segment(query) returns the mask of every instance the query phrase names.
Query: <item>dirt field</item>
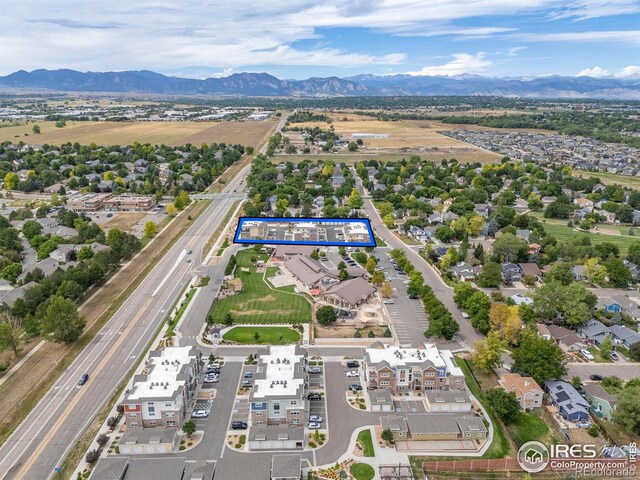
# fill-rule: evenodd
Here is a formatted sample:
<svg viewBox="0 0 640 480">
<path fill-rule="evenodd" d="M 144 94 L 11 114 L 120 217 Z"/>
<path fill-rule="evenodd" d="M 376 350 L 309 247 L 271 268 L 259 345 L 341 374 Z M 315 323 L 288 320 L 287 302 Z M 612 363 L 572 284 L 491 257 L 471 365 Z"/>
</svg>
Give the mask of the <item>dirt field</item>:
<svg viewBox="0 0 640 480">
<path fill-rule="evenodd" d="M 137 212 L 133 213 L 119 213 L 110 220 L 102 226 L 107 229 L 118 228 L 128 232 L 132 231 L 134 226 L 143 218 L 148 214 L 146 213 Z"/>
<path fill-rule="evenodd" d="M 56 128 L 53 122 L 38 122 L 42 133 L 36 136 L 32 131 L 33 123 L 17 126 L 0 127 L 0 141 L 8 140 L 16 143 L 22 140 L 26 143 L 59 145 L 68 142 L 78 142 L 82 144 L 95 143 L 101 145 L 124 145 L 136 142 L 155 144 L 180 145 L 187 143 L 198 145 L 205 143 L 218 143 L 239 144 L 256 147 L 265 136 L 277 125 L 276 121 L 257 121 L 253 122 L 92 122 L 68 122 L 64 128 Z"/>
<path fill-rule="evenodd" d="M 446 125 L 439 122 L 426 120 L 414 121 L 382 122 L 372 118 L 359 116 L 347 116 L 347 121 L 342 120 L 344 116 L 336 115 L 336 120 L 331 124 L 336 132 L 340 134 L 343 139 L 351 141 L 353 133 L 363 133 L 386 134 L 388 138 L 379 138 L 363 139 L 365 145 L 355 154 L 350 154 L 357 159 L 357 155 L 368 157 L 395 155 L 400 154 L 400 159 L 415 154 L 427 159 L 440 160 L 446 158 L 455 158 L 464 162 L 478 161 L 487 163 L 499 161 L 501 156 L 496 154 L 438 133 L 439 130 L 456 129 L 456 126 Z M 328 124 L 321 122 L 311 122 L 294 125 L 327 128 Z"/>
</svg>

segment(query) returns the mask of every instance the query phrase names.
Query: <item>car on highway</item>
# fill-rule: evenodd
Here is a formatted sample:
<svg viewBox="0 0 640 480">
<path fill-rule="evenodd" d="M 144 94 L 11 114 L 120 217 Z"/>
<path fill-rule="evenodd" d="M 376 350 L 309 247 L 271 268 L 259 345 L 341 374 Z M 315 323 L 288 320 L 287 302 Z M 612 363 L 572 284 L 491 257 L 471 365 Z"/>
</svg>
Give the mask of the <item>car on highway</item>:
<svg viewBox="0 0 640 480">
<path fill-rule="evenodd" d="M 350 384 L 349 386 L 348 384 L 348 389 L 354 391 L 360 391 L 362 390 L 362 386 L 359 384 Z"/>
<path fill-rule="evenodd" d="M 322 423 L 323 421 L 323 416 L 313 415 L 309 417 L 309 422 L 313 422 Z"/>
<path fill-rule="evenodd" d="M 248 424 L 246 422 L 240 421 L 232 421 L 231 426 L 232 429 L 235 430 L 243 430 L 248 428 Z"/>
<path fill-rule="evenodd" d="M 581 349 L 580 352 L 581 355 L 586 359 L 590 361 L 592 361 L 594 360 L 594 356 L 587 350 L 585 349 Z"/>
<path fill-rule="evenodd" d="M 591 374 L 589 378 L 593 381 L 601 381 L 603 380 L 603 376 L 598 374 Z"/>
<path fill-rule="evenodd" d="M 89 377 L 88 373 L 84 373 L 80 378 L 78 382 L 78 386 L 83 386 L 88 381 Z"/>
<path fill-rule="evenodd" d="M 353 361 L 348 361 L 346 364 L 347 368 L 351 368 L 351 369 L 360 367 L 359 366 L 359 362 L 352 360 Z"/>
<path fill-rule="evenodd" d="M 347 377 L 358 377 L 360 376 L 359 371 L 355 370 L 351 370 L 353 371 L 347 371 L 346 374 Z"/>
<path fill-rule="evenodd" d="M 191 418 L 207 418 L 209 414 L 209 411 L 205 410 L 194 410 L 191 416 Z"/>
<path fill-rule="evenodd" d="M 308 428 L 311 429 L 317 429 L 321 428 L 321 424 L 316 422 L 309 422 L 308 424 Z"/>
<path fill-rule="evenodd" d="M 308 373 L 313 374 L 321 374 L 322 372 L 322 368 L 320 367 L 309 367 L 308 369 Z"/>
<path fill-rule="evenodd" d="M 307 395 L 307 399 L 311 401 L 319 400 L 323 399 L 322 398 L 321 394 L 317 393 L 310 393 Z"/>
<path fill-rule="evenodd" d="M 394 300 L 390 299 L 385 299 L 387 300 L 383 300 L 383 304 L 393 304 L 395 303 Z"/>
</svg>

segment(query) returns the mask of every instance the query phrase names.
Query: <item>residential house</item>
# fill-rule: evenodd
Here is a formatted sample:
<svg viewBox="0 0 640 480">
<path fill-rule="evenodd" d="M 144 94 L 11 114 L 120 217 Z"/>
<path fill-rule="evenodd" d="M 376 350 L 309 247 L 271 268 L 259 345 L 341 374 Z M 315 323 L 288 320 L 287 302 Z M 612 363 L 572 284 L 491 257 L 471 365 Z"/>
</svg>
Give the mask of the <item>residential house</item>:
<svg viewBox="0 0 640 480">
<path fill-rule="evenodd" d="M 634 331 L 627 327 L 622 325 L 614 325 L 610 327 L 611 335 L 613 338 L 615 344 L 623 345 L 624 347 L 629 348 L 635 344 L 640 342 L 640 333 Z"/>
<path fill-rule="evenodd" d="M 601 322 L 595 319 L 590 319 L 585 325 L 581 326 L 577 330 L 577 334 L 582 338 L 588 341 L 589 343 L 594 344 L 599 347 L 602 342 L 606 337 L 611 335 L 611 330 Z"/>
<path fill-rule="evenodd" d="M 527 242 L 529 242 L 529 238 L 531 234 L 531 231 L 527 229 L 517 229 L 516 232 L 516 237 L 520 238 L 526 241 Z"/>
<path fill-rule="evenodd" d="M 466 262 L 460 262 L 449 269 L 457 280 L 465 282 L 475 280 L 476 272 L 473 266 Z"/>
<path fill-rule="evenodd" d="M 581 198 L 576 198 L 573 203 L 579 208 L 577 209 L 586 209 L 590 212 L 593 210 L 594 206 L 594 202 L 585 197 L 579 197 Z"/>
<path fill-rule="evenodd" d="M 534 278 L 536 281 L 540 281 L 542 278 L 542 272 L 536 263 L 518 263 L 519 267 L 522 273 L 523 278 L 528 277 Z"/>
<path fill-rule="evenodd" d="M 475 214 L 483 217 L 486 218 L 488 217 L 490 213 L 490 209 L 488 204 L 475 204 L 474 207 L 474 212 Z"/>
<path fill-rule="evenodd" d="M 593 412 L 599 417 L 607 420 L 608 421 L 612 421 L 612 417 L 617 405 L 617 397 L 608 393 L 599 383 L 587 383 L 583 386 L 586 398 L 590 401 Z"/>
<path fill-rule="evenodd" d="M 375 292 L 375 288 L 362 278 L 358 277 L 335 284 L 321 294 L 321 299 L 326 302 L 336 307 L 353 310 L 369 300 Z"/>
<path fill-rule="evenodd" d="M 385 388 L 396 394 L 404 391 L 453 390 L 465 391 L 464 374 L 457 365 L 452 354 L 449 350 L 438 350 L 434 344 L 425 343 L 423 348 L 409 348 L 387 345 L 377 342 L 365 350 L 364 364 L 365 383 L 369 389 Z"/>
<path fill-rule="evenodd" d="M 128 428 L 145 427 L 179 428 L 186 416 L 187 409 L 191 404 L 201 371 L 202 363 L 201 353 L 196 347 L 190 346 L 182 347 L 166 347 L 160 350 L 151 351 L 144 371 L 140 374 L 134 376 L 133 385 L 129 390 L 122 402 L 124 409 L 125 420 Z"/>
<path fill-rule="evenodd" d="M 306 396 L 307 381 L 306 366 L 306 353 L 297 345 L 284 345 L 282 346 L 271 346 L 268 354 L 259 356 L 257 370 L 254 376 L 254 383 L 249 398 L 250 417 L 251 425 L 256 426 L 285 424 L 292 426 L 304 425 L 304 416 L 307 403 Z"/>
<path fill-rule="evenodd" d="M 574 266 L 572 269 L 573 276 L 576 281 L 585 281 L 588 279 L 585 275 L 585 267 L 581 265 L 577 265 L 579 266 Z"/>
<path fill-rule="evenodd" d="M 442 223 L 443 219 L 440 213 L 436 212 L 433 213 L 427 217 L 428 222 L 432 225 L 438 225 Z"/>
<path fill-rule="evenodd" d="M 574 332 L 564 327 L 557 325 L 548 325 L 547 328 L 551 337 L 561 348 L 564 352 L 575 352 L 587 348 L 587 343 Z"/>
<path fill-rule="evenodd" d="M 611 212 L 604 210 L 596 210 L 595 214 L 596 213 L 604 217 L 605 218 L 605 222 L 610 223 L 614 223 L 616 219 L 616 215 L 615 212 Z"/>
<path fill-rule="evenodd" d="M 515 305 L 519 306 L 523 304 L 530 306 L 533 305 L 534 301 L 531 297 L 524 296 L 522 293 L 517 293 L 512 295 L 508 298 L 513 301 Z"/>
<path fill-rule="evenodd" d="M 567 420 L 572 421 L 586 421 L 589 417 L 590 406 L 588 401 L 568 382 L 557 380 L 554 380 L 545 382 L 545 390 L 549 397 L 553 405 L 557 407 L 561 416 Z"/>
<path fill-rule="evenodd" d="M 382 430 L 390 430 L 392 433 L 395 441 L 400 440 L 407 440 L 408 436 L 408 428 L 406 418 L 402 416 L 398 415 L 390 415 L 386 416 L 380 416 L 380 425 Z"/>
<path fill-rule="evenodd" d="M 542 407 L 543 393 L 542 389 L 532 377 L 523 377 L 516 373 L 504 373 L 499 381 L 500 385 L 505 391 L 514 393 L 520 404 L 520 408 L 524 410 L 529 410 Z"/>
<path fill-rule="evenodd" d="M 522 280 L 522 271 L 518 265 L 510 262 L 505 262 L 501 264 L 502 277 L 504 282 L 508 284 L 513 282 Z"/>
<path fill-rule="evenodd" d="M 624 265 L 629 269 L 634 280 L 638 281 L 639 279 L 640 281 L 640 269 L 637 265 L 630 261 L 625 259 L 626 260 L 623 260 Z"/>
</svg>

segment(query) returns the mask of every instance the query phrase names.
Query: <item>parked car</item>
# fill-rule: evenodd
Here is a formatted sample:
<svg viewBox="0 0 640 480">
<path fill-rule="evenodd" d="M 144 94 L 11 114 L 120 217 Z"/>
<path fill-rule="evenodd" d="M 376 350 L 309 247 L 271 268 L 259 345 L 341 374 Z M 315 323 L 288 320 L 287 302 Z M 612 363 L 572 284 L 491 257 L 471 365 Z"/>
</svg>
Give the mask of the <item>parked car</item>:
<svg viewBox="0 0 640 480">
<path fill-rule="evenodd" d="M 108 213 L 107 212 L 106 217 L 109 218 L 113 217 L 113 213 Z"/>
<path fill-rule="evenodd" d="M 208 374 L 214 373 L 216 374 L 220 374 L 220 370 L 219 368 L 207 367 L 206 372 Z"/>
<path fill-rule="evenodd" d="M 192 250 L 189 249 L 189 251 L 188 249 L 186 253 L 188 254 L 192 254 Z"/>
<path fill-rule="evenodd" d="M 347 367 L 350 368 L 358 368 L 359 366 L 359 362 L 355 361 L 348 361 L 346 364 Z"/>
<path fill-rule="evenodd" d="M 191 418 L 207 418 L 209 414 L 209 413 L 207 410 L 196 410 L 192 412 Z"/>
<path fill-rule="evenodd" d="M 308 368 L 308 373 L 313 374 L 321 374 L 322 372 L 322 368 L 320 367 L 313 367 L 313 366 Z"/>
<path fill-rule="evenodd" d="M 247 388 L 251 388 L 253 385 L 252 381 L 250 380 L 243 380 L 241 386 Z"/>
<path fill-rule="evenodd" d="M 246 422 L 238 421 L 233 421 L 231 425 L 231 428 L 235 430 L 243 430 L 248 428 L 248 424 Z"/>
<path fill-rule="evenodd" d="M 245 371 L 244 374 L 244 378 L 252 378 L 253 376 L 253 371 Z"/>
<path fill-rule="evenodd" d="M 312 422 L 322 423 L 323 421 L 323 416 L 313 415 L 309 417 L 309 421 Z"/>
<path fill-rule="evenodd" d="M 616 361 L 620 359 L 619 354 L 618 356 L 617 352 L 613 351 L 612 353 L 611 351 L 611 358 L 612 360 L 616 360 Z"/>
<path fill-rule="evenodd" d="M 394 300 L 390 299 L 385 299 L 387 300 L 383 300 L 383 304 L 393 304 L 395 303 Z"/>
<path fill-rule="evenodd" d="M 319 429 L 321 426 L 321 424 L 316 422 L 309 422 L 308 424 L 308 428 L 311 429 Z"/>
<path fill-rule="evenodd" d="M 463 311 L 462 310 L 461 314 L 464 319 L 469 319 L 470 317 L 468 313 Z"/>
<path fill-rule="evenodd" d="M 89 377 L 88 373 L 84 373 L 80 378 L 78 382 L 78 386 L 80 386 L 84 385 L 88 381 Z"/>
<path fill-rule="evenodd" d="M 362 390 L 362 386 L 359 384 L 350 384 L 348 387 L 349 390 L 356 391 L 360 391 Z"/>
<path fill-rule="evenodd" d="M 593 374 L 589 376 L 592 381 L 601 381 L 603 380 L 603 376 L 598 374 Z"/>
<path fill-rule="evenodd" d="M 307 395 L 307 399 L 310 400 L 321 400 L 322 398 L 321 394 L 317 393 L 310 393 Z"/>
<path fill-rule="evenodd" d="M 347 371 L 346 374 L 347 377 L 359 377 L 359 371 L 355 370 L 351 370 L 353 371 Z"/>
<path fill-rule="evenodd" d="M 593 361 L 594 359 L 593 355 L 587 350 L 585 349 L 581 349 L 580 352 L 581 355 L 586 359 L 590 361 Z"/>
</svg>

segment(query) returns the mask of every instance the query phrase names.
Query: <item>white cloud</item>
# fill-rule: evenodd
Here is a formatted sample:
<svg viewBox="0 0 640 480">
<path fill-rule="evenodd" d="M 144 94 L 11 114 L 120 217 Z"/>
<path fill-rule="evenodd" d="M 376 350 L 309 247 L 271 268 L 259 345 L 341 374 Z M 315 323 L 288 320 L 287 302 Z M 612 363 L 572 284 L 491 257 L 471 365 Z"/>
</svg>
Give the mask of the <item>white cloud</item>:
<svg viewBox="0 0 640 480">
<path fill-rule="evenodd" d="M 480 52 L 475 55 L 465 53 L 453 54 L 454 59 L 447 63 L 441 65 L 429 66 L 423 67 L 420 71 L 406 72 L 410 75 L 417 76 L 452 76 L 464 74 L 477 74 L 486 73 L 493 62 L 485 58 L 485 52 Z"/>
<path fill-rule="evenodd" d="M 600 17 L 621 15 L 626 14 L 632 14 L 640 12 L 640 3 L 636 0 L 577 0 L 564 7 L 555 10 L 550 13 L 549 18 L 556 19 L 573 18 L 576 20 L 586 20 Z"/>
<path fill-rule="evenodd" d="M 591 68 L 587 68 L 578 73 L 577 77 L 583 76 L 599 78 L 600 77 L 605 77 L 610 75 L 609 71 L 598 66 Z"/>
<path fill-rule="evenodd" d="M 596 66 L 592 68 L 587 68 L 581 71 L 577 76 L 585 76 L 597 78 L 605 77 L 623 79 L 640 78 L 640 66 L 636 65 L 629 65 L 617 71 L 611 72 L 609 70 Z"/>
<path fill-rule="evenodd" d="M 579 42 L 617 42 L 629 45 L 640 45 L 640 30 L 624 30 L 620 31 L 593 31 L 571 32 L 547 33 L 538 33 L 514 34 L 513 37 L 524 40 L 537 42 L 538 41 L 545 41 L 556 42 L 560 41 Z"/>
</svg>

